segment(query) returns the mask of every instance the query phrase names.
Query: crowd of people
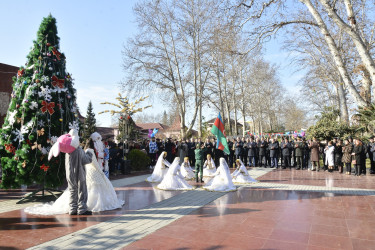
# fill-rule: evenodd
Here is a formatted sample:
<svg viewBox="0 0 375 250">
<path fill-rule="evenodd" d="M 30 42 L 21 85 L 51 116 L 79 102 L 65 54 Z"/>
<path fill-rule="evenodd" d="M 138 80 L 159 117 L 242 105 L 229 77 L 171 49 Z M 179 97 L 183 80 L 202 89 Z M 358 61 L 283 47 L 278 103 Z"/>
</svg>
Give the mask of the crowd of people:
<svg viewBox="0 0 375 250">
<path fill-rule="evenodd" d="M 369 158 L 371 165 L 370 174 L 375 174 L 375 147 L 374 138 L 370 138 L 367 144 L 358 139 L 353 139 L 349 137 L 343 140 L 339 138 L 335 138 L 329 141 L 319 141 L 315 138 L 308 140 L 302 137 L 260 138 L 248 137 L 236 137 L 238 138 L 227 139 L 230 152 L 230 154 L 226 154 L 222 150 L 216 149 L 216 139 L 206 139 L 203 143 L 201 139 L 175 140 L 170 139 L 164 140 L 153 138 L 149 141 L 147 140 L 139 147 L 146 150 L 152 160 L 151 165 L 155 165 L 156 158 L 159 152 L 167 151 L 167 161 L 172 162 L 175 157 L 180 157 L 181 163 L 184 157 L 189 157 L 190 165 L 195 166 L 195 157 L 194 150 L 202 143 L 206 149 L 204 159 L 208 154 L 212 156 L 214 163 L 218 166 L 220 157 L 224 157 L 230 168 L 235 167 L 235 160 L 240 159 L 246 167 L 267 167 L 285 169 L 295 168 L 297 170 L 322 171 L 337 171 L 341 173 L 351 174 L 353 169 L 355 175 L 359 175 L 366 174 L 366 158 Z"/>
<path fill-rule="evenodd" d="M 257 138 L 251 137 L 241 137 L 227 138 L 230 155 L 216 148 L 216 139 L 209 139 L 203 140 L 199 138 L 192 138 L 185 140 L 180 140 L 168 138 L 164 140 L 157 138 L 146 139 L 139 143 L 132 142 L 126 145 L 125 153 L 135 148 L 145 151 L 151 159 L 151 166 L 155 166 L 157 159 L 162 152 L 166 151 L 166 161 L 173 162 L 175 157 L 179 157 L 181 165 L 186 156 L 191 166 L 195 166 L 196 157 L 194 152 L 198 145 L 202 144 L 205 149 L 203 159 L 206 160 L 209 154 L 215 165 L 219 166 L 219 160 L 222 156 L 231 168 L 235 168 L 235 160 L 240 159 L 246 167 L 266 167 L 284 169 L 290 169 L 316 171 L 337 171 L 341 173 L 360 175 L 366 174 L 366 159 L 368 158 L 371 165 L 370 170 L 370 174 L 375 174 L 375 147 L 374 138 L 370 138 L 367 144 L 358 139 L 353 139 L 350 137 L 344 139 L 336 138 L 329 141 L 318 141 L 315 137 L 311 140 L 307 140 L 303 137 L 297 137 L 287 136 L 283 137 L 261 137 Z M 120 144 L 120 147 L 110 144 L 109 155 L 110 172 L 116 172 L 117 167 L 122 158 L 124 150 Z"/>
</svg>

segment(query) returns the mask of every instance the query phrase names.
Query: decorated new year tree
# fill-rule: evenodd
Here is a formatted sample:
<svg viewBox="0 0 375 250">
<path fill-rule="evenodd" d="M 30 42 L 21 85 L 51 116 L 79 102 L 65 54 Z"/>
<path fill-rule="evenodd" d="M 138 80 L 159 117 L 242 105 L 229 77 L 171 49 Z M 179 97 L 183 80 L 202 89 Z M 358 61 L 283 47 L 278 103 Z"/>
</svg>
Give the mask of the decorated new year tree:
<svg viewBox="0 0 375 250">
<path fill-rule="evenodd" d="M 0 132 L 0 142 L 1 164 L 3 172 L 1 184 L 3 188 L 16 188 L 22 185 L 39 184 L 45 183 L 45 187 L 59 187 L 65 179 L 64 153 L 48 162 L 48 153 L 51 147 L 60 135 L 66 133 L 72 128 L 78 129 L 78 121 L 75 93 L 71 76 L 66 71 L 66 59 L 64 54 L 60 52 L 59 39 L 57 32 L 56 19 L 50 15 L 43 19 L 37 34 L 37 38 L 33 43 L 31 50 L 27 56 L 26 64 L 20 68 L 17 74 L 13 79 L 13 90 L 5 121 Z"/>
</svg>

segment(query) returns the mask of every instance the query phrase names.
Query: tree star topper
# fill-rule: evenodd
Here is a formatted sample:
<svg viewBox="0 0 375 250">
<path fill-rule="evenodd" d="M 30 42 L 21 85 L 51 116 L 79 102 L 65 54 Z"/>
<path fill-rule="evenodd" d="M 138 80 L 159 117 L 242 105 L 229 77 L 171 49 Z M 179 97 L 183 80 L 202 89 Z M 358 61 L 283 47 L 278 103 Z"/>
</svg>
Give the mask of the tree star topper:
<svg viewBox="0 0 375 250">
<path fill-rule="evenodd" d="M 120 109 L 121 110 L 107 110 L 97 113 L 99 114 L 106 113 L 110 113 L 111 115 L 118 114 L 125 114 L 132 115 L 136 113 L 141 112 L 146 109 L 151 107 L 151 105 L 146 106 L 141 108 L 136 108 L 136 105 L 148 98 L 148 96 L 142 97 L 137 100 L 133 103 L 130 103 L 128 98 L 126 97 L 122 97 L 120 92 L 117 97 L 116 100 L 118 100 L 119 104 L 108 102 L 104 102 L 100 104 L 107 104 L 112 105 Z"/>
</svg>

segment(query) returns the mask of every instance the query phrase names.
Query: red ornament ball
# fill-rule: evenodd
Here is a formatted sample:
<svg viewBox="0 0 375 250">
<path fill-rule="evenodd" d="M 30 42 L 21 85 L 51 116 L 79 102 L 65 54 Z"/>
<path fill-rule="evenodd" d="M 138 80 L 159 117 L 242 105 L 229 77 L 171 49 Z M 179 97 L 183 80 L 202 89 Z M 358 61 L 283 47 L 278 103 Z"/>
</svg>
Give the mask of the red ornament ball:
<svg viewBox="0 0 375 250">
<path fill-rule="evenodd" d="M 46 44 L 48 47 L 52 45 L 49 43 Z"/>
<path fill-rule="evenodd" d="M 128 116 L 127 119 L 130 120 L 130 118 L 132 117 Z"/>
</svg>

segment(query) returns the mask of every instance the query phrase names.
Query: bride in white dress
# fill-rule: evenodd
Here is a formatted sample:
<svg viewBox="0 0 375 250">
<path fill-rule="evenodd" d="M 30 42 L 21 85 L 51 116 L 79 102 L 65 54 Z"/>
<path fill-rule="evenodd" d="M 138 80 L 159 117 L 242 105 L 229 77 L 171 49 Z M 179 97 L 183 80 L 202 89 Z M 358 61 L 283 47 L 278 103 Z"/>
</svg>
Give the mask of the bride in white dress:
<svg viewBox="0 0 375 250">
<path fill-rule="evenodd" d="M 146 181 L 151 182 L 161 182 L 168 171 L 168 168 L 166 168 L 171 166 L 171 164 L 165 159 L 167 155 L 167 152 L 163 151 L 165 152 L 162 152 L 158 159 L 158 160 L 154 168 L 152 175 L 147 178 Z"/>
<path fill-rule="evenodd" d="M 236 191 L 237 187 L 233 184 L 232 179 L 229 168 L 224 158 L 220 158 L 220 165 L 217 169 L 214 178 L 211 179 L 203 188 L 209 191 L 225 192 L 232 191 Z"/>
<path fill-rule="evenodd" d="M 245 184 L 258 182 L 256 180 L 251 177 L 243 163 L 240 159 L 237 159 L 236 162 L 237 167 L 235 171 L 231 174 L 233 183 L 240 184 Z"/>
<path fill-rule="evenodd" d="M 86 182 L 88 194 L 87 205 L 89 211 L 96 212 L 116 209 L 120 208 L 124 205 L 124 201 L 119 199 L 118 198 L 114 189 L 111 183 L 99 166 L 93 150 L 89 148 L 86 152 L 88 151 L 92 153 L 93 157 L 92 163 L 85 165 L 86 171 Z M 30 214 L 45 215 L 66 214 L 70 211 L 69 204 L 70 194 L 67 188 L 60 197 L 54 202 L 43 204 L 38 204 L 32 207 L 25 208 L 25 212 Z"/>
<path fill-rule="evenodd" d="M 185 156 L 184 161 L 181 166 L 181 170 L 180 171 L 182 176 L 187 180 L 191 180 L 195 178 L 195 174 L 191 167 L 189 162 L 189 158 Z"/>
<path fill-rule="evenodd" d="M 209 153 L 208 155 L 207 153 L 207 159 L 204 163 L 203 168 L 203 177 L 211 177 L 215 176 L 216 168 L 214 161 Z"/>
<path fill-rule="evenodd" d="M 183 176 L 181 175 L 179 162 L 181 158 L 177 157 L 176 157 L 170 167 L 167 173 L 162 181 L 157 187 L 158 189 L 167 190 L 190 190 L 194 188 L 191 185 L 187 183 Z"/>
</svg>

